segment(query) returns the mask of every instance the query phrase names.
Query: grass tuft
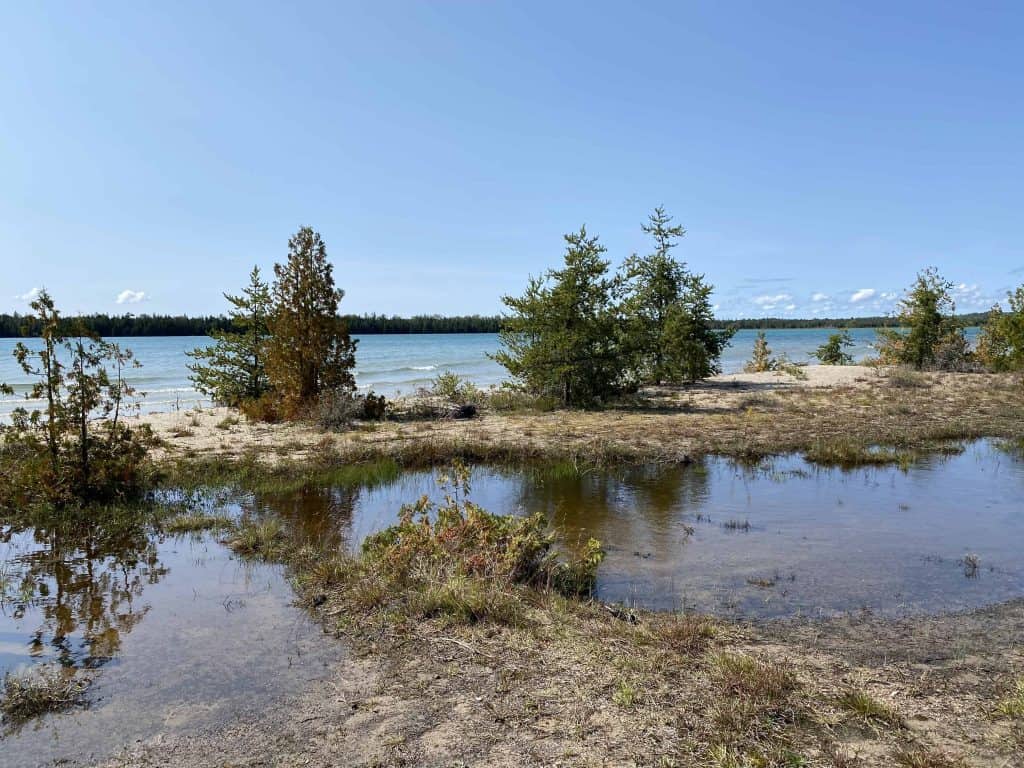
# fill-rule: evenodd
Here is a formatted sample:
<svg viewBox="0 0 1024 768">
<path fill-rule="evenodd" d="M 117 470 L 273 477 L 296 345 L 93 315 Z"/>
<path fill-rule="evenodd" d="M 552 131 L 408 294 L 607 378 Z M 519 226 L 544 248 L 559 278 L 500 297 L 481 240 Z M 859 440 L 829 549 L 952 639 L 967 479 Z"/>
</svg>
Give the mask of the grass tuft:
<svg viewBox="0 0 1024 768">
<path fill-rule="evenodd" d="M 712 668 L 723 688 L 731 694 L 749 697 L 773 703 L 783 702 L 797 689 L 798 683 L 793 673 L 781 665 L 761 660 L 749 655 L 739 653 L 721 652 L 712 657 Z"/>
<path fill-rule="evenodd" d="M 90 682 L 87 678 L 77 676 L 75 670 L 69 670 L 51 665 L 40 665 L 18 672 L 9 672 L 4 676 L 2 697 L 0 697 L 0 711 L 5 721 L 17 724 L 46 713 L 60 711 L 81 703 L 84 693 Z"/>
<path fill-rule="evenodd" d="M 165 532 L 172 534 L 180 534 L 204 531 L 214 529 L 226 529 L 233 526 L 234 522 L 231 517 L 223 515 L 212 515 L 200 512 L 190 512 L 176 515 L 163 522 L 162 527 Z"/>
<path fill-rule="evenodd" d="M 887 725 L 897 728 L 903 727 L 903 719 L 894 708 L 878 700 L 865 691 L 858 689 L 851 689 L 840 696 L 837 702 L 839 707 L 866 723 Z"/>
<path fill-rule="evenodd" d="M 996 713 L 1004 717 L 1019 719 L 1024 719 L 1024 676 L 1016 680 L 1014 687 L 1010 694 L 997 705 L 996 709 Z"/>
</svg>

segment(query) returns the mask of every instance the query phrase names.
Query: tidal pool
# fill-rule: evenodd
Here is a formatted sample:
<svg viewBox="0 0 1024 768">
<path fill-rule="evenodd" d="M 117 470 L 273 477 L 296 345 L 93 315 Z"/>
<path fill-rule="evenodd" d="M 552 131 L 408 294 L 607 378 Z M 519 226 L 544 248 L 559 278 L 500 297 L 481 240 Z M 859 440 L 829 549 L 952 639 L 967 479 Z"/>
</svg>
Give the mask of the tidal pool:
<svg viewBox="0 0 1024 768">
<path fill-rule="evenodd" d="M 960 454 L 929 457 L 905 471 L 897 468 L 822 469 L 797 457 L 777 458 L 751 467 L 714 457 L 686 466 L 646 466 L 614 471 L 561 467 L 514 471 L 480 467 L 473 470 L 470 498 L 491 512 L 521 514 L 541 511 L 562 531 L 568 546 L 590 535 L 602 541 L 608 554 L 598 573 L 597 597 L 661 610 L 695 610 L 742 617 L 822 616 L 865 610 L 892 616 L 968 609 L 1024 595 L 1024 462 L 989 441 L 966 444 Z M 425 494 L 440 498 L 434 472 L 416 472 L 372 489 L 327 488 L 282 496 L 266 494 L 242 502 L 249 513 L 274 513 L 291 521 L 308 537 L 354 548 L 369 534 L 393 523 L 400 506 Z"/>
</svg>

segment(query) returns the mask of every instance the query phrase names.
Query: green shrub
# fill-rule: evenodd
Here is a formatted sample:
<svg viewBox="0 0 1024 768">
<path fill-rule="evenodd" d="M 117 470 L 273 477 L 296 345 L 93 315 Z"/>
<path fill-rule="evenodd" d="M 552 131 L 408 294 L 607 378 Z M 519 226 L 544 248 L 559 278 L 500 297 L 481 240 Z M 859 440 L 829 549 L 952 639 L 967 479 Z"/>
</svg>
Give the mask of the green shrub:
<svg viewBox="0 0 1024 768">
<path fill-rule="evenodd" d="M 778 362 L 772 355 L 772 352 L 766 340 L 766 335 L 764 331 L 759 331 L 755 340 L 751 360 L 746 363 L 744 367 L 744 372 L 749 373 L 757 373 L 777 370 Z"/>
<path fill-rule="evenodd" d="M 1014 293 L 1008 294 L 1009 304 L 1009 311 L 1004 312 L 998 305 L 993 308 L 978 340 L 977 356 L 982 364 L 991 370 L 999 372 L 1024 370 L 1024 286 L 1019 286 Z"/>
<path fill-rule="evenodd" d="M 467 379 L 452 371 L 446 370 L 434 378 L 430 390 L 430 394 L 457 405 L 473 404 L 478 405 L 483 401 L 484 395 L 482 391 Z"/>
</svg>

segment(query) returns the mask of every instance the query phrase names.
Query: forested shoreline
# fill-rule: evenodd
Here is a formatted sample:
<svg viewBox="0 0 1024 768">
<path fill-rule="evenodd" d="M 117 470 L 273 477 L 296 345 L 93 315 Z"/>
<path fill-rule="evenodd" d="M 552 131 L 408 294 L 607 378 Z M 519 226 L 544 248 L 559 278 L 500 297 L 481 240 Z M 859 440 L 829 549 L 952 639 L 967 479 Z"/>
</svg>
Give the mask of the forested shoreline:
<svg viewBox="0 0 1024 768">
<path fill-rule="evenodd" d="M 85 327 L 102 336 L 110 337 L 203 336 L 212 331 L 222 331 L 231 328 L 231 318 L 221 315 L 191 317 L 183 315 L 121 315 L 91 314 L 80 317 Z M 444 333 L 498 333 L 501 323 L 501 316 L 462 315 L 458 316 L 420 315 L 405 317 L 370 314 L 345 316 L 350 334 L 361 335 Z M 748 318 L 732 320 L 715 319 L 709 323 L 712 329 L 791 329 L 895 327 L 899 322 L 892 316 L 871 316 L 873 317 L 796 319 L 786 318 Z M 31 317 L 17 314 L 0 314 L 0 338 L 15 338 L 40 335 L 38 325 Z M 989 312 L 957 315 L 957 320 L 965 327 L 984 325 Z"/>
</svg>

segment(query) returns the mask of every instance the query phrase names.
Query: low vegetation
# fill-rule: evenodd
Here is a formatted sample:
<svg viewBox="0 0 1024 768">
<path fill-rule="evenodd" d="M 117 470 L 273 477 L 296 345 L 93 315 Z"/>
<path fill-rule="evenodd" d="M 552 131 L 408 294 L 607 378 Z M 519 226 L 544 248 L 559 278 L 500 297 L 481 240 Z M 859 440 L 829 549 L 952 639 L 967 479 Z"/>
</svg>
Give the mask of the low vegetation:
<svg viewBox="0 0 1024 768">
<path fill-rule="evenodd" d="M 177 534 L 191 533 L 217 529 L 228 529 L 234 525 L 234 521 L 230 516 L 193 511 L 178 514 L 170 517 L 162 522 L 161 527 L 166 533 Z"/>
</svg>

